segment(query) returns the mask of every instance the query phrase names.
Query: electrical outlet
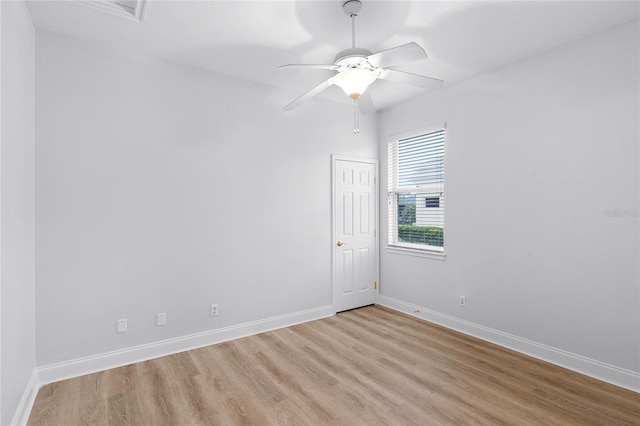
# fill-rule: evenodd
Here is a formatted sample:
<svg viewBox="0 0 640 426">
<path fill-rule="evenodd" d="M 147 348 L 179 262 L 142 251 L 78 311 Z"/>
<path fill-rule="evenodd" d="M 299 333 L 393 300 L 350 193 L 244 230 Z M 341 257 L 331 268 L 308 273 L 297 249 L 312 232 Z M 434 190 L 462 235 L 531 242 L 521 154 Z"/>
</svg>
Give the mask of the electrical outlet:
<svg viewBox="0 0 640 426">
<path fill-rule="evenodd" d="M 210 308 L 210 316 L 217 316 L 218 314 L 218 304 L 212 304 Z"/>
<path fill-rule="evenodd" d="M 127 319 L 119 319 L 117 322 L 117 331 L 118 333 L 122 333 L 127 332 L 128 328 L 127 323 Z"/>
<path fill-rule="evenodd" d="M 162 312 L 164 313 L 157 313 L 157 326 L 165 326 L 166 324 L 166 313 Z"/>
<path fill-rule="evenodd" d="M 466 297 L 462 295 L 460 295 L 459 298 L 459 306 L 462 307 L 466 307 Z"/>
</svg>

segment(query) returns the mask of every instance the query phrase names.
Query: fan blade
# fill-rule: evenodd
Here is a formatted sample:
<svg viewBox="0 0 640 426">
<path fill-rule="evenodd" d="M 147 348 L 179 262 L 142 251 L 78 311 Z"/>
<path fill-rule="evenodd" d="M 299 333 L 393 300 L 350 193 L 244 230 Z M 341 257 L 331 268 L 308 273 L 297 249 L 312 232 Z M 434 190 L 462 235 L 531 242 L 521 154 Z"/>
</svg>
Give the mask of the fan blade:
<svg viewBox="0 0 640 426">
<path fill-rule="evenodd" d="M 329 78 L 331 79 L 326 80 L 294 100 L 282 109 L 286 111 L 289 111 L 295 108 L 305 101 L 315 96 L 332 85 L 333 85 L 333 78 Z"/>
<path fill-rule="evenodd" d="M 410 73 L 396 70 L 386 69 L 381 72 L 379 78 L 382 79 L 394 82 L 402 83 L 419 87 L 430 90 L 441 88 L 444 82 L 438 79 Z"/>
<path fill-rule="evenodd" d="M 280 69 L 295 68 L 302 69 L 321 69 L 334 70 L 338 68 L 338 66 L 334 64 L 288 64 L 286 65 L 282 65 L 277 68 Z"/>
<path fill-rule="evenodd" d="M 424 59 L 427 59 L 427 55 L 423 49 L 416 42 L 412 42 L 389 49 L 369 56 L 367 59 L 373 66 L 380 68 L 385 68 L 396 65 L 413 62 Z"/>
<path fill-rule="evenodd" d="M 361 113 L 367 115 L 371 115 L 376 113 L 376 111 L 371 95 L 369 91 L 365 91 L 357 100 L 358 106 Z"/>
</svg>

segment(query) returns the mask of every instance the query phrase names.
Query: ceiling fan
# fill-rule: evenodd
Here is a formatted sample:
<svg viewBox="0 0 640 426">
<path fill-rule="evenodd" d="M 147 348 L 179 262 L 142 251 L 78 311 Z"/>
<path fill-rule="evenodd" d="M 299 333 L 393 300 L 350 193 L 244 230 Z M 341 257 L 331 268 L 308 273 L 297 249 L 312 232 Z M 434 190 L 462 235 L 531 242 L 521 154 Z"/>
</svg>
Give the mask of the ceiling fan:
<svg viewBox="0 0 640 426">
<path fill-rule="evenodd" d="M 279 69 L 293 68 L 312 69 L 324 69 L 336 71 L 338 73 L 294 100 L 283 108 L 286 111 L 292 110 L 305 101 L 315 96 L 332 85 L 338 85 L 354 102 L 354 133 L 359 133 L 359 111 L 365 113 L 375 113 L 375 108 L 369 92 L 365 92 L 369 85 L 378 79 L 401 83 L 428 89 L 433 89 L 441 86 L 444 81 L 433 78 L 397 70 L 389 68 L 394 66 L 426 59 L 427 55 L 423 49 L 417 43 L 413 42 L 398 46 L 375 54 L 365 48 L 357 48 L 355 42 L 355 20 L 362 8 L 362 2 L 358 0 L 347 0 L 342 6 L 345 14 L 351 18 L 352 24 L 352 47 L 342 51 L 336 55 L 334 64 L 295 64 L 281 65 Z"/>
</svg>

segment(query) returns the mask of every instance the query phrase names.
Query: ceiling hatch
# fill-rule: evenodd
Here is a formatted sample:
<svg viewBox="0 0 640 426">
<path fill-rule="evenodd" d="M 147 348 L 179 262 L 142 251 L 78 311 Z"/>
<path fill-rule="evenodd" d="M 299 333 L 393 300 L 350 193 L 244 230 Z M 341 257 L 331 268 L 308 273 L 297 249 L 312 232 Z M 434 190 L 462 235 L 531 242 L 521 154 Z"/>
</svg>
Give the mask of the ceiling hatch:
<svg viewBox="0 0 640 426">
<path fill-rule="evenodd" d="M 75 2 L 111 14 L 142 22 L 144 15 L 145 8 L 147 0 L 78 0 Z"/>
</svg>

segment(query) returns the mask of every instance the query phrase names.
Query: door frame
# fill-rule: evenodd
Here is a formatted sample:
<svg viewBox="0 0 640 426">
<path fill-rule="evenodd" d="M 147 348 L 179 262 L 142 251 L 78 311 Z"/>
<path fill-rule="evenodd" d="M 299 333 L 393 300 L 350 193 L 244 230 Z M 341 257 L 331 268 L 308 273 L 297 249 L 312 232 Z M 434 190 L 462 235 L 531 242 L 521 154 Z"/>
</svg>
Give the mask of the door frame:
<svg viewBox="0 0 640 426">
<path fill-rule="evenodd" d="M 337 314 L 336 276 L 336 257 L 337 253 L 335 246 L 337 241 L 336 230 L 336 166 L 337 161 L 343 161 L 370 164 L 374 165 L 374 215 L 375 213 L 374 224 L 376 233 L 374 239 L 374 274 L 375 280 L 378 284 L 375 290 L 375 295 L 376 303 L 379 296 L 380 285 L 379 280 L 379 237 L 380 239 L 379 212 L 379 159 L 362 158 L 335 154 L 331 154 L 331 207 L 332 211 L 331 234 L 332 283 L 332 299 L 333 313 Z"/>
</svg>

